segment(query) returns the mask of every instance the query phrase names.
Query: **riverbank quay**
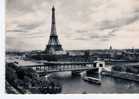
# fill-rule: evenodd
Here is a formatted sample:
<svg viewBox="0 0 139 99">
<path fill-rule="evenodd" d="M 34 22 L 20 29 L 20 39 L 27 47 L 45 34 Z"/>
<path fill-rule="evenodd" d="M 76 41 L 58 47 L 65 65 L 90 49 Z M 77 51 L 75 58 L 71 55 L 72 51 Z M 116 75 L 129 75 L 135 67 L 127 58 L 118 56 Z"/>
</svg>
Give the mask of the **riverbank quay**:
<svg viewBox="0 0 139 99">
<path fill-rule="evenodd" d="M 104 69 L 103 71 L 102 69 L 101 75 L 115 77 L 116 78 L 127 79 L 125 80 L 130 80 L 134 81 L 139 82 L 139 74 L 130 73 L 126 72 L 113 71 L 109 71 Z"/>
</svg>

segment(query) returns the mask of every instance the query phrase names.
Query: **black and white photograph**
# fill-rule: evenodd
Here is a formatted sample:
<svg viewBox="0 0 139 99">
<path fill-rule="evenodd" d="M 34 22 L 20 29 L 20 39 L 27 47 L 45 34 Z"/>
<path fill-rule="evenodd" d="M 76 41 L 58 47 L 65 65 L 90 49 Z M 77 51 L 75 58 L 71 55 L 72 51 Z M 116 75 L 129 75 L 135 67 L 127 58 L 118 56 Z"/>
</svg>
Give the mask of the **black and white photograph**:
<svg viewBox="0 0 139 99">
<path fill-rule="evenodd" d="M 139 0 L 5 0 L 5 94 L 75 94 L 139 94 Z"/>
</svg>

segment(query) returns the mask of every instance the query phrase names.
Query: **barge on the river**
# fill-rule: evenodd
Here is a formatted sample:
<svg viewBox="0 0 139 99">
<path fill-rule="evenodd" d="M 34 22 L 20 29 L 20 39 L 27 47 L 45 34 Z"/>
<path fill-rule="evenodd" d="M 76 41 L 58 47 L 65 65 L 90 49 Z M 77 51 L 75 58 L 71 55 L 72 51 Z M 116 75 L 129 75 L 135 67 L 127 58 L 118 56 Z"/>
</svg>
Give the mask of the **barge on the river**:
<svg viewBox="0 0 139 99">
<path fill-rule="evenodd" d="M 89 83 L 93 83 L 99 85 L 101 85 L 101 80 L 96 78 L 90 77 L 85 76 L 84 78 L 83 76 L 83 80 L 89 82 Z"/>
</svg>

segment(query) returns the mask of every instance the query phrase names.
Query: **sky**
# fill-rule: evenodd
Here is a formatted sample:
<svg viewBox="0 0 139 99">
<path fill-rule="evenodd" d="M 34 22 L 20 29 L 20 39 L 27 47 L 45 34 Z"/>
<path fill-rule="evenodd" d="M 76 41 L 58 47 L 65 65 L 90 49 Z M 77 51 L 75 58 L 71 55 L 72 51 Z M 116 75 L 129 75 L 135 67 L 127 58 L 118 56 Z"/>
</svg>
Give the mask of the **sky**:
<svg viewBox="0 0 139 99">
<path fill-rule="evenodd" d="M 108 49 L 111 44 L 113 48 L 120 49 L 133 48 L 139 48 L 139 0 L 6 0 L 6 49 L 9 50 L 25 51 L 30 50 L 44 50 L 48 42 L 51 29 L 51 9 L 54 4 L 56 11 L 56 23 L 57 33 L 59 37 L 60 42 L 63 48 L 67 50 L 90 49 Z"/>
</svg>

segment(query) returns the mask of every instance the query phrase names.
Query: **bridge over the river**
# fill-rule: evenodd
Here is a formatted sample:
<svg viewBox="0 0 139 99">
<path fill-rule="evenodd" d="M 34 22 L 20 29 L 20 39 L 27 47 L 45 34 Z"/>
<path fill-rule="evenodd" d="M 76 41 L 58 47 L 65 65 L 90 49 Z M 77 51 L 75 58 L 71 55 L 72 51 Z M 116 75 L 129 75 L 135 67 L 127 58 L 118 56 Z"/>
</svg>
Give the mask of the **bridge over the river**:
<svg viewBox="0 0 139 99">
<path fill-rule="evenodd" d="M 46 63 L 39 65 L 28 65 L 22 66 L 26 68 L 31 68 L 38 72 L 39 73 L 48 73 L 57 72 L 72 71 L 84 71 L 98 69 L 100 67 L 104 67 L 104 63 L 102 62 L 46 62 Z"/>
</svg>

